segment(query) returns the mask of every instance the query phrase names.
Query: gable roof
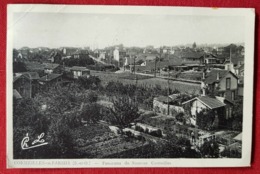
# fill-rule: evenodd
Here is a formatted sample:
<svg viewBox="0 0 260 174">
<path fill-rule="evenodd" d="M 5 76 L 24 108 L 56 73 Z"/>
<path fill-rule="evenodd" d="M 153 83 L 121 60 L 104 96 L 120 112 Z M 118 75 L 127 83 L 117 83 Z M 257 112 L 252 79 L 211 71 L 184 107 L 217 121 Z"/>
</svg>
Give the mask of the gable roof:
<svg viewBox="0 0 260 174">
<path fill-rule="evenodd" d="M 23 74 L 15 73 L 13 77 L 13 82 L 14 82 L 23 77 L 28 80 L 30 81 L 30 78 L 27 76 Z"/>
<path fill-rule="evenodd" d="M 62 76 L 62 74 L 58 74 L 52 73 L 53 74 L 49 74 L 44 76 L 39 79 L 39 81 L 48 82 L 53 80 L 61 76 Z"/>
<path fill-rule="evenodd" d="M 230 71 L 226 70 L 219 70 L 215 69 L 213 70 L 206 75 L 205 82 L 207 84 L 212 84 L 217 81 L 217 75 L 219 72 L 219 78 L 220 80 L 226 76 L 226 75 L 230 73 L 231 74 L 236 78 L 238 79 L 238 77 Z"/>
<path fill-rule="evenodd" d="M 204 105 L 211 109 L 214 109 L 226 106 L 226 104 L 221 102 L 221 101 L 218 100 L 218 99 L 207 96 L 199 96 L 201 97 L 196 97 L 183 103 L 184 104 L 188 103 L 192 101 L 197 100 L 201 101 Z"/>
<path fill-rule="evenodd" d="M 16 73 L 17 76 L 22 75 L 24 75 L 28 77 L 29 79 L 34 80 L 38 80 L 40 78 L 38 73 L 36 72 L 19 72 L 21 73 Z"/>
<path fill-rule="evenodd" d="M 15 89 L 13 89 L 13 97 L 16 99 L 21 99 L 22 97 L 19 92 Z"/>
<path fill-rule="evenodd" d="M 51 63 L 44 63 L 45 66 L 44 69 L 54 69 L 58 67 L 59 66 L 61 66 L 59 64 Z"/>
</svg>

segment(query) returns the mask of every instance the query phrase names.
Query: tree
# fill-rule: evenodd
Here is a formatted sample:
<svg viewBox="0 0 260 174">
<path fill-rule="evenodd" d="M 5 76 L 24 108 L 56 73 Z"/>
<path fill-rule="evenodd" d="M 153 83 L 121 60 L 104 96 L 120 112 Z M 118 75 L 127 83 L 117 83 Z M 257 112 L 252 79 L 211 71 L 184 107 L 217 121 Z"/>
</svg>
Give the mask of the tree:
<svg viewBox="0 0 260 174">
<path fill-rule="evenodd" d="M 14 73 L 21 72 L 26 72 L 27 70 L 25 63 L 18 61 L 17 62 L 13 62 L 13 71 Z"/>
<path fill-rule="evenodd" d="M 235 130 L 242 131 L 243 114 L 243 97 L 239 97 L 238 99 L 234 101 L 234 105 L 232 114 L 234 119 L 232 123 L 232 129 Z"/>
<path fill-rule="evenodd" d="M 112 104 L 113 102 L 113 106 L 114 107 L 110 108 L 110 113 L 108 117 L 108 121 L 112 124 L 124 127 L 128 125 L 140 116 L 137 105 L 134 101 L 134 100 L 129 97 L 125 95 L 126 96 L 116 96 L 111 98 Z"/>
<path fill-rule="evenodd" d="M 215 118 L 215 114 L 212 110 L 206 109 L 201 110 L 198 114 L 197 112 L 196 121 L 196 122 L 199 128 L 202 129 L 207 130 L 211 130 L 213 129 L 213 125 Z"/>
<path fill-rule="evenodd" d="M 85 105 L 84 106 L 81 113 L 81 118 L 82 118 L 89 123 L 95 123 L 100 120 L 102 119 L 101 113 L 100 112 L 101 106 L 96 103 L 89 103 Z"/>
<path fill-rule="evenodd" d="M 218 158 L 219 156 L 219 146 L 217 142 L 213 140 L 208 141 L 204 142 L 205 143 L 201 146 L 200 150 L 203 157 Z"/>
<path fill-rule="evenodd" d="M 81 86 L 82 87 L 86 89 L 98 89 L 100 86 L 101 81 L 98 77 L 94 76 L 86 77 L 88 76 L 81 76 L 77 81 Z"/>
</svg>

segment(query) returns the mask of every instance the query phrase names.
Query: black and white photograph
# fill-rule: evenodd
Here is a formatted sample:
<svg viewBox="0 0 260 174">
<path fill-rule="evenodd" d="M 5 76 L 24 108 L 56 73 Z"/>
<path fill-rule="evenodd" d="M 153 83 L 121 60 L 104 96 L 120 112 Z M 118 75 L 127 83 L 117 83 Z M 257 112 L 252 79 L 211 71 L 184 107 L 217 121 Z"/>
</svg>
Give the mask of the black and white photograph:
<svg viewBox="0 0 260 174">
<path fill-rule="evenodd" d="M 62 5 L 26 5 L 8 5 L 7 51 L 7 164 L 9 168 L 21 167 L 19 168 L 114 167 L 219 167 L 250 166 L 252 133 L 253 99 L 254 37 L 254 9 L 177 7 L 113 6 Z"/>
</svg>

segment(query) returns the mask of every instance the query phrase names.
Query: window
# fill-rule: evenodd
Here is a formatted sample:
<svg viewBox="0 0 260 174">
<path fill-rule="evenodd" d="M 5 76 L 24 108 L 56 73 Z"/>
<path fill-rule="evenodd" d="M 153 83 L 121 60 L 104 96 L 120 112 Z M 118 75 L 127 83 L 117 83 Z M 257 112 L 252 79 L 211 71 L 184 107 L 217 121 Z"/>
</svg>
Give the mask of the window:
<svg viewBox="0 0 260 174">
<path fill-rule="evenodd" d="M 231 79 L 230 78 L 226 78 L 226 89 L 230 89 L 231 87 Z"/>
<path fill-rule="evenodd" d="M 235 100 L 235 91 L 232 91 L 231 95 L 231 99 L 234 100 Z"/>
</svg>

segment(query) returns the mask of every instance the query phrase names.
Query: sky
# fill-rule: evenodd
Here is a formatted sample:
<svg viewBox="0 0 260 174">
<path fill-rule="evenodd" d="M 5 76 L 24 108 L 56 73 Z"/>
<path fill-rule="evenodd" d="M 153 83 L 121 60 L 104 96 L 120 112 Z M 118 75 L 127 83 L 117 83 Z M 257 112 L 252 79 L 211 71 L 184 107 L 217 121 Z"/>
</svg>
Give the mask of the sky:
<svg viewBox="0 0 260 174">
<path fill-rule="evenodd" d="M 56 48 L 68 46 L 75 47 L 81 47 L 102 48 L 113 45 L 122 44 L 125 46 L 142 46 L 152 45 L 156 47 L 164 45 L 171 46 L 183 44 L 190 44 L 194 42 L 198 44 L 216 44 L 243 43 L 245 34 L 245 22 L 243 17 L 235 16 L 187 16 L 165 15 L 133 15 L 125 14 L 121 15 L 109 14 L 85 14 L 79 13 L 75 14 L 55 13 L 15 13 L 13 23 L 10 27 L 13 29 L 13 38 L 14 48 L 20 48 L 26 46 L 33 48 L 38 47 L 45 47 Z"/>
</svg>

